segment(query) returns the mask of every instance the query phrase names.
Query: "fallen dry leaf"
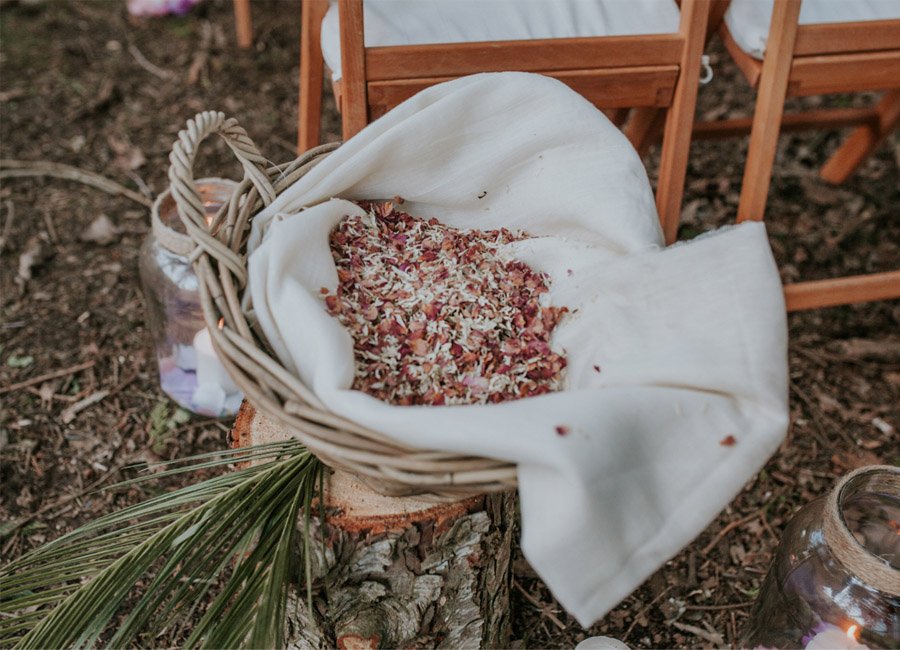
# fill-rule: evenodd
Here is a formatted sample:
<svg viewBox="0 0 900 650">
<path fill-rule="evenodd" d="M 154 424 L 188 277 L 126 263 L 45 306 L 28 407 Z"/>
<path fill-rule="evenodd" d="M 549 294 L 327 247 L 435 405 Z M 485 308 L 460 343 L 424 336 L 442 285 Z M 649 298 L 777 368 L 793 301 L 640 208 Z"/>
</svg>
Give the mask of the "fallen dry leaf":
<svg viewBox="0 0 900 650">
<path fill-rule="evenodd" d="M 119 138 L 111 134 L 107 138 L 108 143 L 117 156 L 115 162 L 116 166 L 126 171 L 132 171 L 141 167 L 146 163 L 146 158 L 141 149 L 133 144 L 125 138 Z"/>
<path fill-rule="evenodd" d="M 46 247 L 39 236 L 32 236 L 27 241 L 24 249 L 19 257 L 17 275 L 15 279 L 21 290 L 24 289 L 26 283 L 32 279 L 34 269 L 39 267 L 48 259 L 52 256 L 52 252 Z"/>
<path fill-rule="evenodd" d="M 88 227 L 80 234 L 79 239 L 83 241 L 95 243 L 101 245 L 107 245 L 114 242 L 118 239 L 119 229 L 108 216 L 102 214 L 94 219 Z"/>
<path fill-rule="evenodd" d="M 860 450 L 853 452 L 842 452 L 834 454 L 831 459 L 834 468 L 837 473 L 846 473 L 862 467 L 873 465 L 879 465 L 884 464 L 883 458 L 868 450 Z"/>
</svg>

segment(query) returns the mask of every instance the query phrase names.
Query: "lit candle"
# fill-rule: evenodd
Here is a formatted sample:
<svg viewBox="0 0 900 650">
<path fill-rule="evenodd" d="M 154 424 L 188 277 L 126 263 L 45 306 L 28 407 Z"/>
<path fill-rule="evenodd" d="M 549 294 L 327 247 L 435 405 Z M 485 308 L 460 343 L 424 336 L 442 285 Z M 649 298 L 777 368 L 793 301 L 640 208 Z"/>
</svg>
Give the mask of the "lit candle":
<svg viewBox="0 0 900 650">
<path fill-rule="evenodd" d="M 194 336 L 193 345 L 196 355 L 196 368 L 197 386 L 192 399 L 198 408 L 218 416 L 222 411 L 228 396 L 239 392 L 239 390 L 219 360 L 212 345 L 210 332 L 207 328 L 203 328 Z"/>
<path fill-rule="evenodd" d="M 823 629 L 812 638 L 805 646 L 806 650 L 835 650 L 866 649 L 869 647 L 857 642 L 858 629 L 858 625 L 852 625 L 845 631 L 838 627 L 829 624 L 825 624 Z"/>
</svg>

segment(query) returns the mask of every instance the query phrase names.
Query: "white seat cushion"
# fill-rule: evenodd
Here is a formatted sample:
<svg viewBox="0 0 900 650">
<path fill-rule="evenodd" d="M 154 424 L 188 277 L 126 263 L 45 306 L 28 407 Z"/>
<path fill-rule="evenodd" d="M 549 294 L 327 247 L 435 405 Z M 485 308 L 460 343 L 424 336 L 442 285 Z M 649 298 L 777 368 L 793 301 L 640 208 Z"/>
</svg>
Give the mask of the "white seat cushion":
<svg viewBox="0 0 900 650">
<path fill-rule="evenodd" d="M 437 43 L 448 43 L 621 35 L 672 33 L 678 31 L 679 13 L 674 0 L 365 0 L 364 5 L 365 40 L 367 47 Z M 322 24 L 321 36 L 323 56 L 335 79 L 340 78 L 341 69 L 338 9 L 333 1 Z"/>
<path fill-rule="evenodd" d="M 799 25 L 900 19 L 900 0 L 804 0 L 801 4 Z M 743 51 L 757 59 L 762 59 L 765 52 L 774 0 L 732 0 L 724 18 L 729 31 L 736 43 Z"/>
</svg>

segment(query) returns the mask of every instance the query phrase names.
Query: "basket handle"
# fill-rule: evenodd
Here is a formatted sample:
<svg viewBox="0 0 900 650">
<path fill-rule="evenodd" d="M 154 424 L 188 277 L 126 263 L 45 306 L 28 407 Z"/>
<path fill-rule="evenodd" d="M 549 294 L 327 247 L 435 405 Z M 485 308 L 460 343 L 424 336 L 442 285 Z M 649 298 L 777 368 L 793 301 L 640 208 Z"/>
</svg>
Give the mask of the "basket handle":
<svg viewBox="0 0 900 650">
<path fill-rule="evenodd" d="M 203 203 L 194 181 L 193 167 L 200 143 L 210 135 L 217 134 L 224 140 L 242 166 L 245 180 L 249 180 L 256 189 L 264 205 L 268 205 L 276 198 L 276 192 L 265 169 L 271 164 L 261 153 L 245 131 L 234 118 L 227 118 L 221 111 L 204 111 L 187 121 L 186 128 L 180 131 L 169 156 L 170 164 L 168 172 L 171 193 L 175 201 L 178 214 L 184 225 L 188 235 L 197 246 L 192 255 L 194 259 L 205 251 L 227 266 L 239 276 L 241 275 L 241 260 L 237 253 L 220 240 L 213 236 L 207 223 Z"/>
</svg>

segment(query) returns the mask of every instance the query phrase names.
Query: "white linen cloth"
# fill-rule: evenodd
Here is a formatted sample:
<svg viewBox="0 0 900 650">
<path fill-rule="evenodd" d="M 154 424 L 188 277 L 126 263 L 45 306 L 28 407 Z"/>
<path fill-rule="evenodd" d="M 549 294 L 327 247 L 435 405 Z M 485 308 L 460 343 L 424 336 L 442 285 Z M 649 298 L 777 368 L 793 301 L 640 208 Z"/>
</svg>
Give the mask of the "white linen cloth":
<svg viewBox="0 0 900 650">
<path fill-rule="evenodd" d="M 900 19 L 900 0 L 803 0 L 798 21 L 799 25 Z M 728 29 L 738 46 L 749 55 L 761 60 L 764 55 L 769 31 L 774 0 L 732 0 L 724 16 Z"/>
<path fill-rule="evenodd" d="M 416 44 L 514 40 L 668 33 L 678 32 L 679 8 L 673 0 L 364 0 L 364 20 L 365 42 L 367 47 Z M 320 34 L 323 56 L 336 81 L 341 77 L 341 64 L 338 7 L 333 1 L 323 21 Z"/>
<path fill-rule="evenodd" d="M 744 225 L 664 250 L 652 194 L 642 163 L 624 136 L 592 105 L 559 81 L 522 72 L 467 76 L 420 92 L 359 133 L 284 192 L 254 219 L 249 262 L 249 287 L 257 319 L 278 356 L 331 410 L 405 444 L 505 459 L 518 463 L 524 553 L 561 602 L 585 626 L 604 614 L 707 526 L 776 449 L 787 427 L 786 319 L 781 286 L 762 223 Z M 327 235 L 343 216 L 360 210 L 346 199 L 405 197 L 404 210 L 461 228 L 523 228 L 537 238 L 510 244 L 510 254 L 549 274 L 551 303 L 579 310 L 563 318 L 551 342 L 568 353 L 567 386 L 563 392 L 486 406 L 394 407 L 350 388 L 353 376 L 352 342 L 346 330 L 326 312 L 318 289 L 338 284 Z M 720 443 L 734 435 L 734 446 Z"/>
</svg>

